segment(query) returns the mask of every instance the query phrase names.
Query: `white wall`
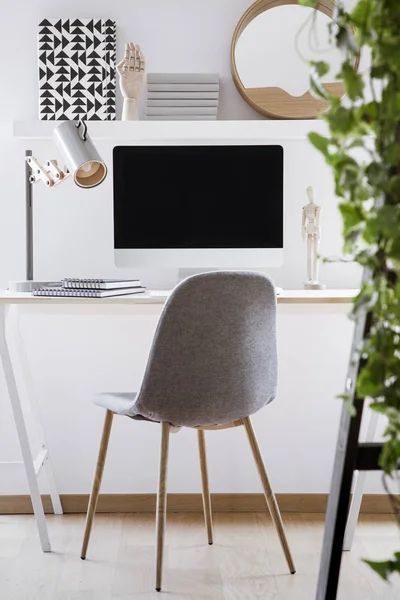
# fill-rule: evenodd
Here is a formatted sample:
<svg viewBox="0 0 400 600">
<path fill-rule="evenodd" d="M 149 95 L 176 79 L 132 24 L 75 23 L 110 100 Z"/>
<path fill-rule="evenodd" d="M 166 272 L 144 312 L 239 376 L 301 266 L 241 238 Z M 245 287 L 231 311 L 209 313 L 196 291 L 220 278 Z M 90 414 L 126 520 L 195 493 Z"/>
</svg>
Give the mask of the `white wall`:
<svg viewBox="0 0 400 600">
<path fill-rule="evenodd" d="M 218 71 L 221 78 L 220 119 L 259 119 L 260 115 L 248 107 L 237 92 L 230 78 L 229 51 L 231 36 L 239 17 L 251 3 L 247 0 L 119 0 L 111 4 L 105 0 L 70 0 L 67 4 L 58 0 L 2 2 L 2 17 L 0 21 L 0 63 L 1 67 L 0 122 L 0 287 L 4 287 L 9 279 L 24 278 L 24 219 L 23 146 L 11 136 L 12 120 L 36 119 L 38 103 L 36 41 L 38 21 L 46 17 L 111 17 L 117 21 L 118 56 L 126 40 L 135 40 L 146 51 L 149 71 Z M 22 328 L 51 444 L 54 450 L 57 474 L 64 492 L 87 491 L 101 418 L 98 411 L 90 406 L 89 397 L 97 388 L 118 389 L 137 385 L 145 361 L 154 321 L 152 316 L 126 323 L 122 317 L 82 318 L 76 320 L 53 316 L 48 318 L 26 315 Z M 97 190 L 82 192 L 69 183 L 51 192 L 38 185 L 35 189 L 35 265 L 37 278 L 111 276 L 119 273 L 113 265 L 112 238 L 112 191 L 110 179 Z M 300 238 L 300 211 L 305 199 L 304 187 L 314 183 L 323 212 L 323 255 L 339 254 L 341 249 L 340 224 L 329 171 L 321 159 L 305 141 L 286 143 L 286 235 L 285 264 L 280 270 L 270 270 L 278 285 L 295 288 L 301 286 L 305 275 L 304 265 L 305 251 Z M 320 412 L 315 427 L 323 426 L 314 439 L 323 444 L 326 434 L 329 438 L 321 465 L 311 476 L 307 461 L 282 471 L 278 463 L 273 467 L 278 491 L 327 491 L 331 461 L 337 427 L 338 405 L 323 406 L 341 391 L 350 336 L 347 328 L 327 372 L 326 394 L 311 401 Z M 302 415 L 300 429 L 296 429 L 299 417 L 288 408 L 286 413 L 274 406 L 269 414 L 278 415 L 276 428 L 267 431 L 287 445 L 287 466 L 300 447 L 311 457 L 316 446 L 307 440 L 314 421 L 314 412 Z M 114 466 L 123 451 L 123 440 L 132 437 L 128 461 L 150 443 L 151 450 L 147 459 L 153 468 L 156 455 L 155 433 L 145 424 L 141 430 L 130 431 L 128 422 L 118 426 L 122 436 L 114 448 Z M 0 373 L 0 460 L 16 460 L 18 448 L 1 371 Z M 356 287 L 360 274 L 354 265 L 322 265 L 321 278 L 331 287 Z M 0 466 L 0 493 L 16 493 L 27 489 L 18 467 Z M 225 448 L 213 469 L 224 475 L 218 491 L 237 491 L 239 484 L 225 462 L 229 452 Z M 123 483 L 124 466 L 107 485 L 108 491 L 120 491 L 126 487 L 134 491 L 150 490 L 146 476 L 135 488 L 132 470 L 131 485 Z M 170 286 L 175 280 L 176 272 L 137 272 L 148 286 Z M 49 143 L 35 143 L 33 149 L 39 158 L 58 156 Z M 283 382 L 280 392 L 282 406 L 292 407 L 293 389 Z M 190 490 L 191 486 L 175 475 L 173 491 Z M 110 162 L 112 145 L 102 143 L 99 148 L 105 159 Z M 246 489 L 254 487 L 254 479 L 243 482 Z M 190 479 L 189 462 L 182 467 Z M 256 419 L 262 424 L 266 411 Z M 284 425 L 292 433 L 285 438 Z M 295 403 L 300 407 L 302 391 Z M 307 330 L 302 327 L 302 336 L 307 337 Z M 307 394 L 313 390 L 311 378 Z"/>
<path fill-rule="evenodd" d="M 0 119 L 4 120 L 0 128 L 0 166 L 3 184 L 0 199 L 0 285 L 4 286 L 9 279 L 24 278 L 24 184 L 21 176 L 23 167 L 22 157 L 25 147 L 11 138 L 11 120 L 37 119 L 38 96 L 36 39 L 38 21 L 46 17 L 93 16 L 110 16 L 117 21 L 118 56 L 122 55 L 124 40 L 132 39 L 140 43 L 146 53 L 149 71 L 218 71 L 221 78 L 220 119 L 259 119 L 260 115 L 247 106 L 237 91 L 230 77 L 229 51 L 232 34 L 239 17 L 251 3 L 247 0 L 177 0 L 165 2 L 158 0 L 116 2 L 112 5 L 104 0 L 81 2 L 73 0 L 66 5 L 59 0 L 31 2 L 24 1 L 4 6 L 0 29 L 0 49 L 2 80 L 0 99 Z M 112 244 L 112 183 L 110 177 L 108 182 L 92 192 L 76 190 L 70 183 L 51 192 L 38 185 L 35 189 L 35 264 L 37 277 L 92 276 L 114 275 Z M 301 207 L 305 201 L 305 187 L 311 184 L 315 185 L 317 199 L 323 209 L 323 239 L 320 252 L 325 255 L 339 255 L 341 250 L 341 225 L 330 172 L 319 155 L 305 142 L 294 142 L 286 147 L 285 215 L 286 237 L 285 263 L 282 269 L 270 271 L 279 286 L 299 288 L 305 276 L 305 249 L 300 236 Z M 359 271 L 355 265 L 330 265 L 321 266 L 321 278 L 331 287 L 355 287 L 359 280 Z M 175 282 L 176 272 L 141 273 L 147 285 L 170 285 Z M 53 145 L 35 143 L 32 149 L 38 157 L 58 157 Z M 110 164 L 112 144 L 100 144 L 100 151 Z M 294 53 L 292 40 L 288 40 L 288 53 Z M 16 29 L 9 23 L 19 23 Z M 287 73 L 291 80 L 297 77 Z M 118 112 L 121 104 L 118 96 Z"/>
</svg>

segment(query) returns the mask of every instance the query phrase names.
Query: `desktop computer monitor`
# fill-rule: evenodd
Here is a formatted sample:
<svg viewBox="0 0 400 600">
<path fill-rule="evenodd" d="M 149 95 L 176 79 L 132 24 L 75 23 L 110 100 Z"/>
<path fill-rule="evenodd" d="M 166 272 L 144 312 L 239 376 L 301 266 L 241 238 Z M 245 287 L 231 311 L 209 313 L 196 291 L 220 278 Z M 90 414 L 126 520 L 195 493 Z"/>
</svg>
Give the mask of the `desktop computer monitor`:
<svg viewBox="0 0 400 600">
<path fill-rule="evenodd" d="M 255 268 L 279 266 L 283 261 L 283 147 L 276 145 L 254 145 L 162 146 L 119 146 L 114 148 L 113 159 L 114 193 L 114 242 L 116 267 L 228 268 Z"/>
</svg>

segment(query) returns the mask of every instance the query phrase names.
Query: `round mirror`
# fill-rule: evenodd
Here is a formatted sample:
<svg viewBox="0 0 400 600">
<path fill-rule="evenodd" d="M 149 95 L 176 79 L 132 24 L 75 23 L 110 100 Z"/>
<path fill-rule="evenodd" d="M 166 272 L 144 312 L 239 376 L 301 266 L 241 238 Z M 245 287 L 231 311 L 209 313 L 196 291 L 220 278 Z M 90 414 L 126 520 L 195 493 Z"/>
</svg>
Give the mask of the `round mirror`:
<svg viewBox="0 0 400 600">
<path fill-rule="evenodd" d="M 231 67 L 233 79 L 239 91 L 248 104 L 264 115 L 276 119 L 312 119 L 329 108 L 329 102 L 313 97 L 309 90 L 310 68 L 308 62 L 322 60 L 330 64 L 330 72 L 322 78 L 323 84 L 331 94 L 341 97 L 344 95 L 344 86 L 336 77 L 342 62 L 340 51 L 330 42 L 328 26 L 333 12 L 333 4 L 328 0 L 321 0 L 315 9 L 298 5 L 298 0 L 258 0 L 243 15 L 234 32 L 231 48 Z M 356 60 L 355 69 L 359 65 Z"/>
</svg>

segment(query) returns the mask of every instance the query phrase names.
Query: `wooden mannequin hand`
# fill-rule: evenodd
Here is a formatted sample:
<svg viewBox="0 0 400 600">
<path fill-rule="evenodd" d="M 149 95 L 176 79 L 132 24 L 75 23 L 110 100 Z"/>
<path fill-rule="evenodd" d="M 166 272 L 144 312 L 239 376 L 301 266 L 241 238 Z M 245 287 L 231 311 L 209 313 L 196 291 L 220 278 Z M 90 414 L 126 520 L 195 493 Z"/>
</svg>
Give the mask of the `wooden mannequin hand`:
<svg viewBox="0 0 400 600">
<path fill-rule="evenodd" d="M 124 58 L 117 66 L 117 70 L 120 76 L 120 89 L 124 100 L 122 120 L 138 120 L 137 100 L 143 88 L 146 81 L 145 58 L 138 45 L 135 46 L 133 43 L 127 43 L 125 47 L 125 54 Z"/>
</svg>

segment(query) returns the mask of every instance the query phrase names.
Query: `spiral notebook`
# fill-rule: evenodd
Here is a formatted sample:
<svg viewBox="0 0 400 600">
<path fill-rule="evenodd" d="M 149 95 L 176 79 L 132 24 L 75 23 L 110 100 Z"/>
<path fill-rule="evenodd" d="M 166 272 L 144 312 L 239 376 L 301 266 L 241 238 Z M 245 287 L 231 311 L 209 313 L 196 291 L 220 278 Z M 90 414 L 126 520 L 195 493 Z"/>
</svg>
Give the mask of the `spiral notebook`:
<svg viewBox="0 0 400 600">
<path fill-rule="evenodd" d="M 94 289 L 70 289 L 59 287 L 44 287 L 32 291 L 33 296 L 58 297 L 68 297 L 91 298 L 102 298 L 114 296 L 130 295 L 142 293 L 146 291 L 146 289 L 142 287 L 112 289 L 108 290 Z"/>
<path fill-rule="evenodd" d="M 90 279 L 68 278 L 62 279 L 62 287 L 68 289 L 88 289 L 101 290 L 105 289 L 109 290 L 123 288 L 139 288 L 143 287 L 139 279 L 131 280 L 103 279 Z"/>
</svg>

